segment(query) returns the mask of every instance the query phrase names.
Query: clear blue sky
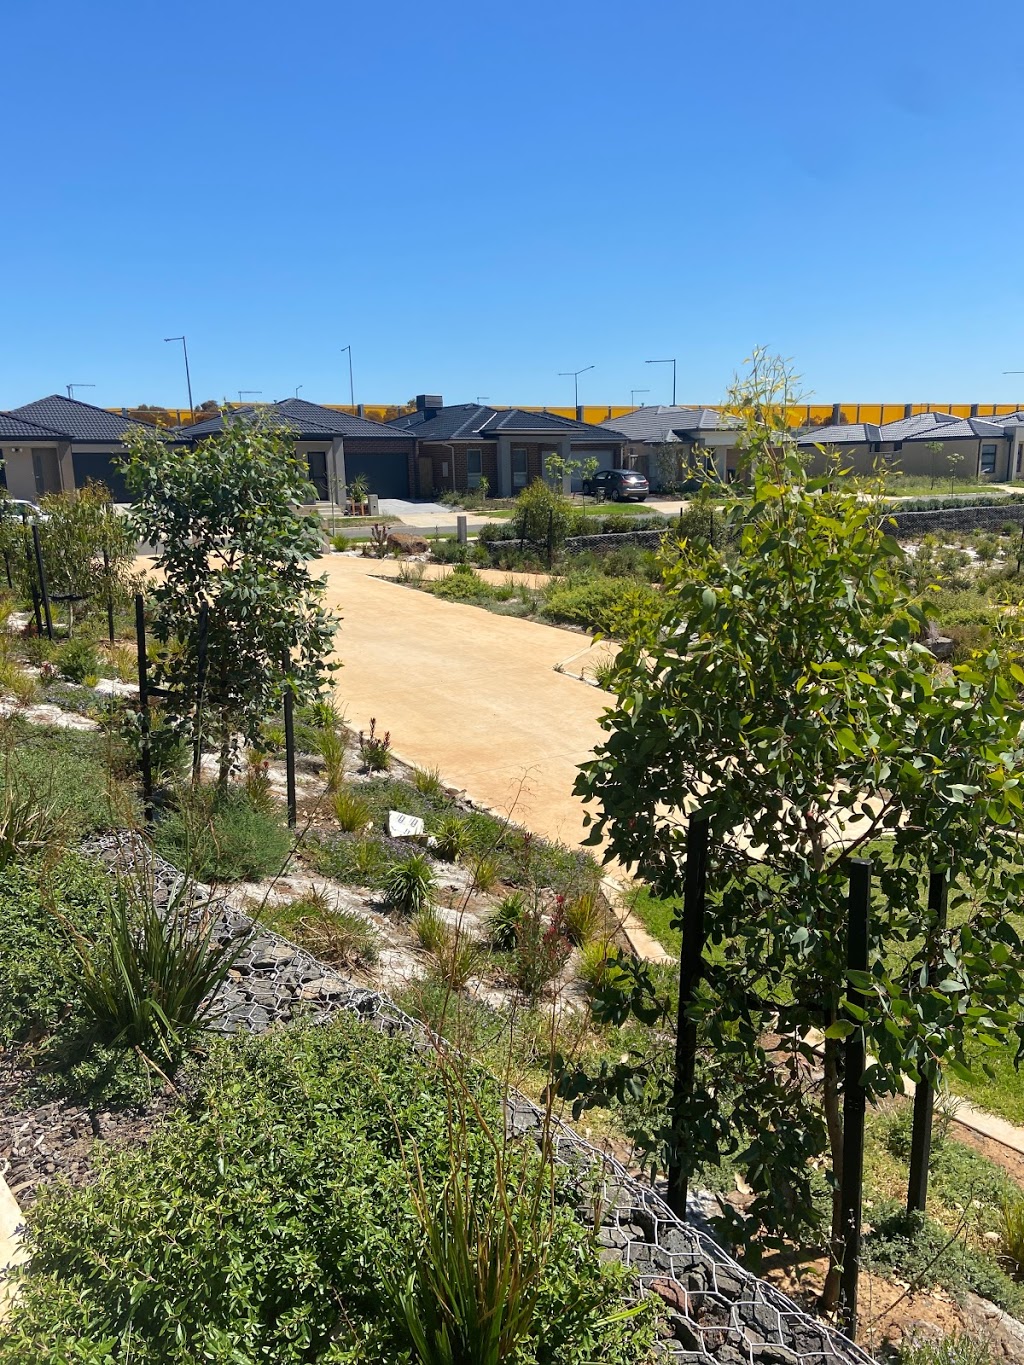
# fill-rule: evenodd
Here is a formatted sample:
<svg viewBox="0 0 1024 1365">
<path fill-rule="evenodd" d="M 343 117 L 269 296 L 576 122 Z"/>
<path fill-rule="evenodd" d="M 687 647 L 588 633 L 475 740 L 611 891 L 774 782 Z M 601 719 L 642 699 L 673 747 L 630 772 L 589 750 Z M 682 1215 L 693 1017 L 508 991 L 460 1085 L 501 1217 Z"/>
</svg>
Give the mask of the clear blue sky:
<svg viewBox="0 0 1024 1365">
<path fill-rule="evenodd" d="M 678 356 L 680 400 L 714 401 L 755 342 L 792 356 L 817 400 L 1016 400 L 1024 383 L 1000 372 L 1024 367 L 1024 170 L 1024 7 L 1016 0 L 886 0 L 687 3 L 683 0 L 520 0 L 516 3 L 180 0 L 173 4 L 21 0 L 4 9 L 0 330 L 0 408 L 91 380 L 78 396 L 99 403 L 186 402 L 179 350 L 161 338 L 188 334 L 196 402 L 246 389 L 347 402 L 346 343 L 353 344 L 357 401 L 401 401 L 421 390 L 451 401 L 571 403 L 573 383 L 556 372 L 595 365 L 581 380 L 580 401 L 627 403 L 631 388 L 651 388 L 644 401 L 669 401 L 670 367 L 645 366 L 647 357 Z"/>
</svg>

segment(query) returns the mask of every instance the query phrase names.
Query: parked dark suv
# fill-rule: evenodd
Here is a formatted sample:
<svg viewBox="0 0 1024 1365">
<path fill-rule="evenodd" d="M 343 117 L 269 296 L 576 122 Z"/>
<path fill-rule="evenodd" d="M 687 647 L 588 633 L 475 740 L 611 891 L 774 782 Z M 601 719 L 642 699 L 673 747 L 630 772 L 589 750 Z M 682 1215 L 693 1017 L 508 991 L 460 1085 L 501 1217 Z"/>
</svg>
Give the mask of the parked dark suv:
<svg viewBox="0 0 1024 1365">
<path fill-rule="evenodd" d="M 630 499 L 640 501 L 644 501 L 650 490 L 647 478 L 642 474 L 632 470 L 617 468 L 598 471 L 591 480 L 584 481 L 582 490 L 585 495 L 594 495 L 616 501 Z"/>
</svg>

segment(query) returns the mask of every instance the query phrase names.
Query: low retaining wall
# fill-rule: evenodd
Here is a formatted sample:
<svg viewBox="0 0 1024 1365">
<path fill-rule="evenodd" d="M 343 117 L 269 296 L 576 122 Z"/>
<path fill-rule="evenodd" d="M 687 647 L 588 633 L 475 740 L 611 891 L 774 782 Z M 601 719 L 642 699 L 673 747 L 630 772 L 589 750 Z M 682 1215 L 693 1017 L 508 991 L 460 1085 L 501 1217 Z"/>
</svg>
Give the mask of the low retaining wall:
<svg viewBox="0 0 1024 1365">
<path fill-rule="evenodd" d="M 663 529 L 619 532 L 570 537 L 564 542 L 564 553 L 573 554 L 594 550 L 611 550 L 624 545 L 633 545 L 654 549 L 659 546 L 667 530 L 671 529 L 670 525 Z M 543 557 L 547 552 L 547 545 L 543 542 L 522 541 L 515 539 L 487 542 L 488 549 L 492 554 L 513 553 L 526 549 Z"/>
<path fill-rule="evenodd" d="M 602 1220 L 596 1231 L 599 1242 L 634 1272 L 639 1286 L 659 1296 L 666 1308 L 669 1335 L 657 1344 L 658 1358 L 697 1365 L 873 1365 L 870 1357 L 828 1324 L 803 1312 L 781 1292 L 744 1269 L 696 1224 L 704 1220 L 700 1200 L 691 1194 L 692 1221 L 684 1224 L 670 1211 L 659 1190 L 631 1177 L 620 1163 L 595 1149 L 568 1126 L 557 1122 L 552 1138 L 556 1161 L 572 1175 L 582 1227 L 594 1226 L 595 1195 Z M 242 1030 L 258 1033 L 299 1016 L 326 1022 L 343 1010 L 354 1014 L 370 1027 L 409 1038 L 411 1047 L 432 1046 L 427 1030 L 383 995 L 359 986 L 303 950 L 221 902 L 211 902 L 216 918 L 214 937 L 221 942 L 240 935 L 251 935 L 231 977 L 218 992 L 213 1030 L 230 1033 Z M 141 843 L 109 834 L 90 840 L 85 849 L 111 868 L 140 855 Z M 543 1122 L 542 1110 L 516 1091 L 508 1092 L 508 1120 L 511 1131 L 527 1135 Z M 160 857 L 145 853 L 154 876 L 156 904 L 167 904 L 182 875 Z M 196 884 L 201 901 L 210 892 Z"/>
<path fill-rule="evenodd" d="M 1008 521 L 1019 525 L 1024 524 L 1024 503 L 1015 502 L 1002 505 L 977 506 L 921 511 L 906 511 L 892 510 L 889 515 L 895 526 L 893 534 L 898 538 L 916 537 L 934 530 L 946 529 L 966 531 L 989 528 L 998 528 Z"/>
</svg>

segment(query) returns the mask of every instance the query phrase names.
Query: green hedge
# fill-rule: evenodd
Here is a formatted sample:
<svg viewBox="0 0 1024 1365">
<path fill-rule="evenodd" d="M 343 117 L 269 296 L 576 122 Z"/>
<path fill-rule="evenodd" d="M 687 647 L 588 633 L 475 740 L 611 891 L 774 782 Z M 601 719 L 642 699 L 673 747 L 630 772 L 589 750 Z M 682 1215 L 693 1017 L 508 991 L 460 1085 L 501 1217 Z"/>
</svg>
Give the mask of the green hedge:
<svg viewBox="0 0 1024 1365">
<path fill-rule="evenodd" d="M 242 1364 L 246 1362 L 413 1365 L 388 1280 L 403 1280 L 422 1252 L 411 1200 L 409 1166 L 416 1153 L 429 1192 L 437 1193 L 452 1170 L 453 1142 L 446 1094 L 435 1060 L 346 1017 L 330 1028 L 304 1027 L 218 1044 L 197 1077 L 195 1098 L 157 1130 L 147 1147 L 110 1155 L 90 1186 L 46 1189 L 29 1218 L 31 1265 L 22 1281 L 21 1296 L 0 1339 L 0 1365 L 108 1365 Z M 565 1208 L 555 1208 L 553 1242 L 544 1275 L 533 1338 L 509 1365 L 623 1365 L 648 1359 L 654 1331 L 654 1310 L 615 1322 L 628 1281 L 622 1265 L 604 1263 L 590 1233 Z M 476 1182 L 494 1181 L 494 1153 L 475 1124 L 458 1151 Z M 483 1114 L 501 1124 L 498 1086 L 477 1074 L 465 1077 Z"/>
</svg>

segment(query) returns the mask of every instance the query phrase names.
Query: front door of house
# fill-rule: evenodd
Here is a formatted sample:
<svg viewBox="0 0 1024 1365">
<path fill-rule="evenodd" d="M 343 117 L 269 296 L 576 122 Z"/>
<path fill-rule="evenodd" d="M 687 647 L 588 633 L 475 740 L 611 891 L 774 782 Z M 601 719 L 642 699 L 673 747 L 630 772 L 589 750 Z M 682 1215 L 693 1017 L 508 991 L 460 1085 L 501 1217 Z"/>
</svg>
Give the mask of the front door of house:
<svg viewBox="0 0 1024 1365">
<path fill-rule="evenodd" d="M 512 484 L 513 494 L 527 487 L 528 477 L 528 451 L 526 447 L 512 447 L 511 452 Z"/>
</svg>

